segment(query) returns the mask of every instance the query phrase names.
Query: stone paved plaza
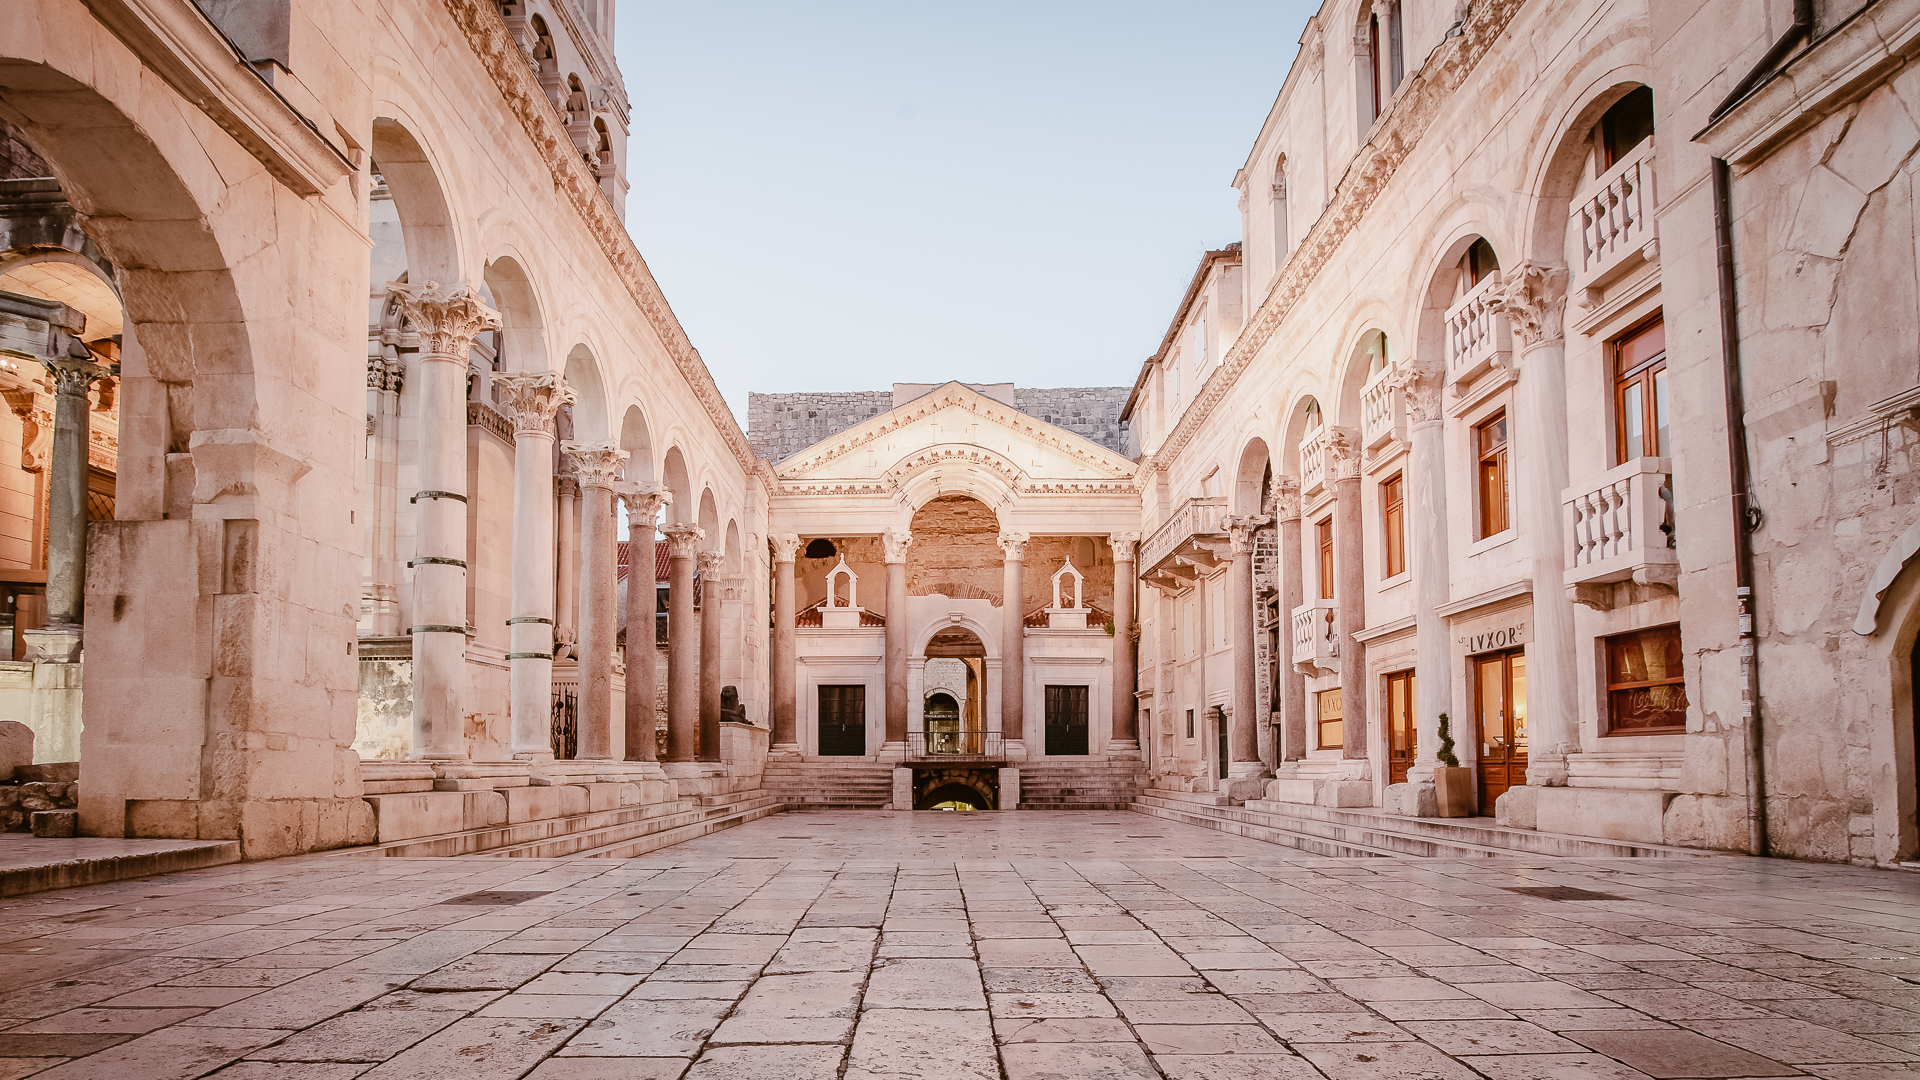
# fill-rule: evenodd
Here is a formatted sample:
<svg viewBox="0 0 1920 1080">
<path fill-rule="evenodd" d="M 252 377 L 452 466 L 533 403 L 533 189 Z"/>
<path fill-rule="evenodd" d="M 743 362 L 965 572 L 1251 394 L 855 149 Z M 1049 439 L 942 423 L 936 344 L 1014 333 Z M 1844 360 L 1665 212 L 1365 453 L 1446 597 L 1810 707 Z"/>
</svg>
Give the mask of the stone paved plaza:
<svg viewBox="0 0 1920 1080">
<path fill-rule="evenodd" d="M 1852 1080 L 1915 1075 L 1920 1047 L 1920 878 L 1897 872 L 1727 857 L 1603 861 L 1326 859 L 1129 813 L 907 814 L 787 813 L 634 860 L 396 859 L 319 855 L 7 899 L 0 1077 L 268 1080 L 506 1080 L 776 1080 L 920 1078 L 1263 1080 L 1267 1078 L 1580 1078 L 1813 1076 Z"/>
</svg>

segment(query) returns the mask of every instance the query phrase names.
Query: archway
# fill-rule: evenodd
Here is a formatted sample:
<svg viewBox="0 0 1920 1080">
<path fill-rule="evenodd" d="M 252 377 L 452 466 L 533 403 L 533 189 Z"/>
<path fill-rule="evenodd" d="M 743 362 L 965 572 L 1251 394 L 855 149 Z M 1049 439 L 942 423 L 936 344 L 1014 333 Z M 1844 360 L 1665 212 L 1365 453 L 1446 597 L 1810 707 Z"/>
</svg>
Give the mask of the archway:
<svg viewBox="0 0 1920 1080">
<path fill-rule="evenodd" d="M 907 551 L 908 594 L 913 595 L 941 594 L 956 599 L 1003 599 L 1003 554 L 997 542 L 1001 524 L 993 510 L 978 500 L 966 495 L 940 495 L 917 508 L 909 527 L 916 541 Z"/>
<path fill-rule="evenodd" d="M 934 632 L 924 649 L 922 735 L 925 754 L 979 754 L 988 752 L 985 705 L 986 650 L 977 633 L 964 626 L 948 626 Z"/>
</svg>

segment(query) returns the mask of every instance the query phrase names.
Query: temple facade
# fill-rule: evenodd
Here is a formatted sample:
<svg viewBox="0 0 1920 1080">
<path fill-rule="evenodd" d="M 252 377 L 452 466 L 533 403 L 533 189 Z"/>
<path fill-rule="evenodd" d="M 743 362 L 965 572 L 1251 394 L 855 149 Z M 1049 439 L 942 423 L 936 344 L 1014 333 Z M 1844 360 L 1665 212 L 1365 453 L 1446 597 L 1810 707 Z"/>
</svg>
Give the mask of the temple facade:
<svg viewBox="0 0 1920 1080">
<path fill-rule="evenodd" d="M 0 567 L 14 634 L 0 665 L 0 718 L 27 728 L 40 763 L 79 763 L 78 829 L 99 836 L 238 840 L 248 858 L 370 844 L 390 854 L 633 854 L 790 806 L 1132 809 L 1303 845 L 1449 842 L 1477 850 L 1735 850 L 1888 865 L 1920 854 L 1913 696 L 1920 602 L 1913 470 L 1920 305 L 1911 182 L 1920 118 L 1907 58 L 1920 46 L 1920 0 L 1666 6 L 1640 0 L 1328 1 L 1313 18 L 1238 171 L 1242 231 L 1202 255 L 1163 335 L 1093 388 L 930 380 L 856 393 L 752 395 L 743 431 L 624 228 L 629 117 L 610 0 L 400 0 L 365 10 L 316 0 L 19 0 L 0 9 L 0 426 Z"/>
</svg>

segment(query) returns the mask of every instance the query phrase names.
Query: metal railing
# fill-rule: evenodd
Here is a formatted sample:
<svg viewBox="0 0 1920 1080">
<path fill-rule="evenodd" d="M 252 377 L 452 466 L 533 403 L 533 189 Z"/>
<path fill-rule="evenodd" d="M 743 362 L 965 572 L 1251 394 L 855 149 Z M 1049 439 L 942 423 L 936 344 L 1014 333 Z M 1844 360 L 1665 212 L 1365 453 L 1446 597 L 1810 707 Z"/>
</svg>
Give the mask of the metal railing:
<svg viewBox="0 0 1920 1080">
<path fill-rule="evenodd" d="M 936 729 L 931 731 L 910 731 L 908 735 L 907 760 L 913 761 L 982 760 L 1000 759 L 1004 757 L 1004 746 L 1002 733 L 973 729 Z"/>
</svg>

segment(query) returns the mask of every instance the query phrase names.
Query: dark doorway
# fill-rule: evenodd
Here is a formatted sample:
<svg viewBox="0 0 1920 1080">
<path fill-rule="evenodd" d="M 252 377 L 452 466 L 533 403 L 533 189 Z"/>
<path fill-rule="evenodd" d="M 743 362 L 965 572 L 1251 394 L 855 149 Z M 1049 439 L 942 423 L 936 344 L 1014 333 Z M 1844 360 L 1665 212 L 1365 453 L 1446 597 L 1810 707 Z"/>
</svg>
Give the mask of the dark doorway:
<svg viewBox="0 0 1920 1080">
<path fill-rule="evenodd" d="M 1215 707 L 1213 711 L 1216 725 L 1216 761 L 1218 778 L 1223 780 L 1228 777 L 1230 765 L 1230 752 L 1228 719 L 1222 708 Z"/>
<path fill-rule="evenodd" d="M 1085 755 L 1089 753 L 1088 719 L 1089 711 L 1087 686 L 1046 685 L 1045 690 L 1045 753 L 1050 756 Z"/>
<path fill-rule="evenodd" d="M 819 712 L 819 755 L 824 756 L 865 756 L 865 685 L 819 685 L 818 690 Z"/>
<path fill-rule="evenodd" d="M 1473 657 L 1479 733 L 1479 790 L 1481 814 L 1493 814 L 1495 800 L 1510 787 L 1526 784 L 1527 749 L 1526 674 L 1524 649 Z"/>
</svg>

